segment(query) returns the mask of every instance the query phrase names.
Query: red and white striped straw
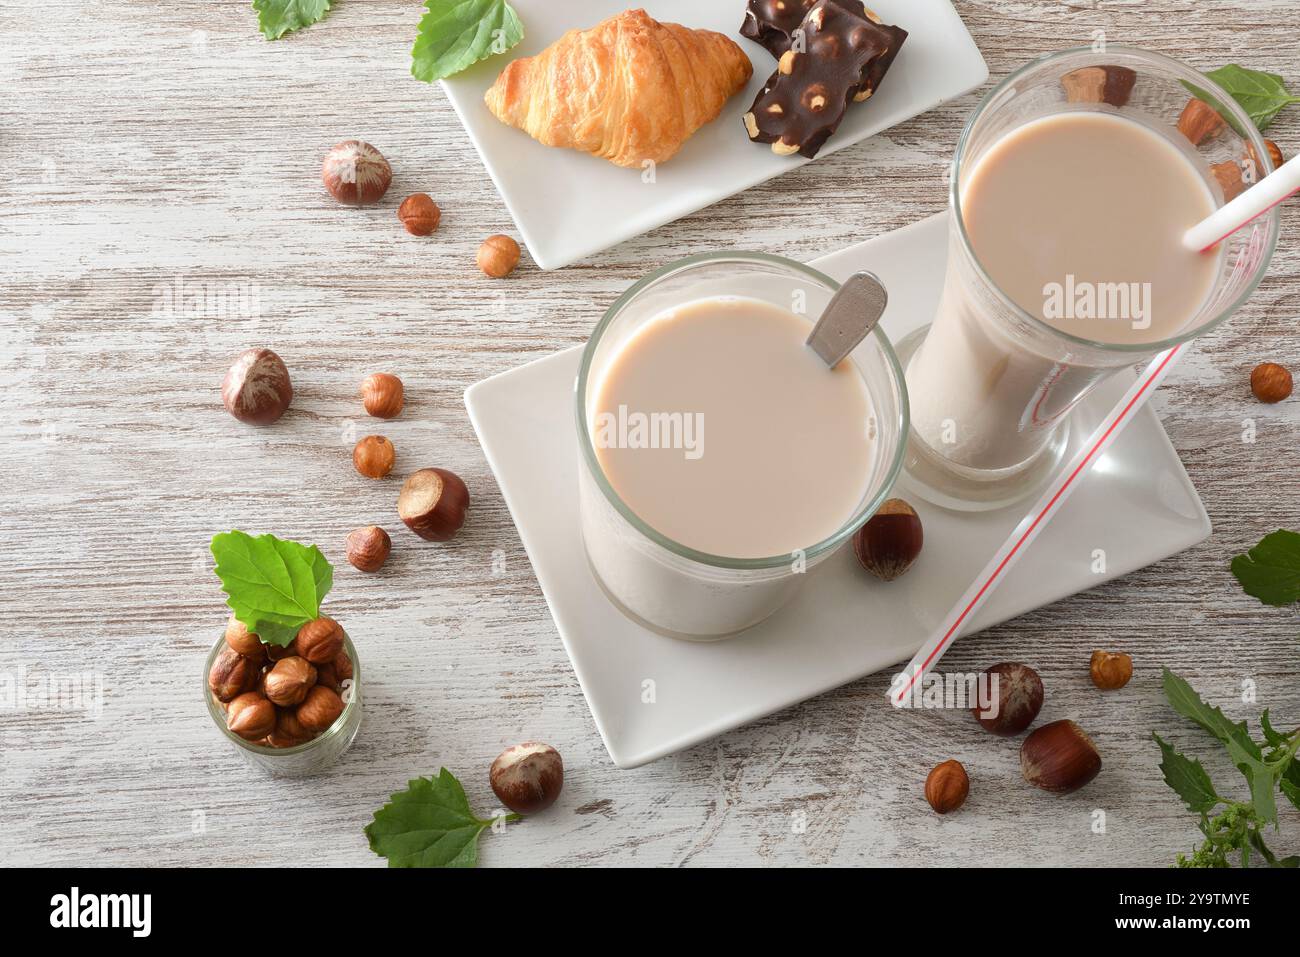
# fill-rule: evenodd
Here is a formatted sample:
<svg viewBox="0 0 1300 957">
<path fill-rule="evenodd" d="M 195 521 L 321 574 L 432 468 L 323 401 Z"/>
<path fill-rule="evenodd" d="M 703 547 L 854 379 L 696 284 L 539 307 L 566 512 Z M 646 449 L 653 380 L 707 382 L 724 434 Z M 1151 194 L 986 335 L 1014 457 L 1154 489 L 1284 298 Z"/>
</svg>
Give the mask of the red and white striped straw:
<svg viewBox="0 0 1300 957">
<path fill-rule="evenodd" d="M 1300 155 L 1286 162 L 1273 172 L 1223 206 L 1185 233 L 1183 239 L 1184 247 L 1194 251 L 1203 252 L 1211 249 L 1232 233 L 1282 202 L 1300 190 Z"/>
<path fill-rule="evenodd" d="M 1136 414 L 1174 365 L 1187 344 L 1181 343 L 1159 354 L 1151 361 L 1117 405 L 1094 431 L 1068 464 L 1051 483 L 926 642 L 903 671 L 896 675 L 889 696 L 896 707 L 903 706 L 929 671 L 961 634 L 962 630 L 1065 502 L 1087 472 Z"/>
<path fill-rule="evenodd" d="M 982 606 L 1066 500 L 1089 469 L 1135 415 L 1175 364 L 1186 343 L 1182 343 L 1155 356 L 1134 384 L 1030 510 L 902 672 L 896 676 L 889 695 L 896 708 L 904 705 L 925 676 L 962 632 L 962 628 Z M 1300 156 L 1295 157 L 1186 232 L 1182 240 L 1187 249 L 1204 252 L 1300 190 Z"/>
</svg>

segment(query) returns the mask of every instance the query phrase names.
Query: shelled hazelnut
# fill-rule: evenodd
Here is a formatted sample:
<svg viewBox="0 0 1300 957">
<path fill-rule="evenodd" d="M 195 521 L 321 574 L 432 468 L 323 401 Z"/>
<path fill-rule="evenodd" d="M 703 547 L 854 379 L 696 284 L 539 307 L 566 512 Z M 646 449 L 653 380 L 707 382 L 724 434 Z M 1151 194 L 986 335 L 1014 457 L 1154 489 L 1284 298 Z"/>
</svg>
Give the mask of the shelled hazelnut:
<svg viewBox="0 0 1300 957">
<path fill-rule="evenodd" d="M 1280 402 L 1291 395 L 1293 387 L 1292 375 L 1286 368 L 1276 363 L 1266 362 L 1255 367 L 1250 376 L 1251 391 L 1259 401 L 1269 404 Z"/>
<path fill-rule="evenodd" d="M 343 649 L 344 641 L 343 629 L 334 619 L 327 617 L 320 617 L 302 626 L 294 640 L 300 656 L 313 664 L 322 664 L 334 661 Z"/>
<path fill-rule="evenodd" d="M 1201 99 L 1193 97 L 1187 103 L 1177 123 L 1177 128 L 1194 146 L 1198 146 L 1219 133 L 1226 127 L 1226 122 L 1217 110 Z"/>
<path fill-rule="evenodd" d="M 340 650 L 333 662 L 333 666 L 340 681 L 351 680 L 354 678 L 354 668 L 352 660 L 345 650 Z"/>
<path fill-rule="evenodd" d="M 360 390 L 365 410 L 371 416 L 387 419 L 395 417 L 402 411 L 404 404 L 404 388 L 400 377 L 386 373 L 373 373 L 363 381 Z"/>
<path fill-rule="evenodd" d="M 300 704 L 317 681 L 317 669 L 305 659 L 297 656 L 280 659 L 266 674 L 264 684 L 264 694 L 273 704 L 283 707 L 288 707 Z"/>
<path fill-rule="evenodd" d="M 1240 163 L 1231 160 L 1211 165 L 1211 172 L 1221 189 L 1224 195 L 1225 202 L 1230 201 L 1243 192 L 1246 186 L 1242 168 Z"/>
<path fill-rule="evenodd" d="M 361 571 L 371 573 L 379 571 L 387 560 L 391 550 L 391 538 L 383 528 L 372 525 L 353 530 L 346 538 L 346 555 L 348 562 Z"/>
<path fill-rule="evenodd" d="M 209 689 L 218 700 L 227 703 L 254 688 L 260 673 L 258 664 L 252 660 L 239 654 L 227 645 L 221 648 L 211 666 L 208 677 Z"/>
<path fill-rule="evenodd" d="M 295 713 L 298 722 L 309 731 L 319 733 L 328 729 L 342 713 L 344 704 L 340 696 L 328 688 L 317 685 L 311 688 Z"/>
<path fill-rule="evenodd" d="M 288 708 L 277 708 L 275 725 L 273 730 L 268 736 L 265 743 L 270 747 L 281 748 L 292 747 L 306 742 L 314 736 L 312 732 L 305 728 L 297 718 L 296 709 Z"/>
<path fill-rule="evenodd" d="M 1095 686 L 1104 690 L 1113 690 L 1124 687 L 1131 679 L 1133 672 L 1132 657 L 1125 653 L 1109 652 L 1097 650 L 1092 653 L 1090 661 L 1090 675 Z"/>
<path fill-rule="evenodd" d="M 476 257 L 477 264 L 483 273 L 493 278 L 504 278 L 514 271 L 521 259 L 521 251 L 517 242 L 508 236 L 498 234 L 489 237 L 481 244 Z"/>
<path fill-rule="evenodd" d="M 228 620 L 225 635 L 226 644 L 238 654 L 258 660 L 263 660 L 266 656 L 265 647 L 257 635 L 249 632 L 246 626 L 232 614 Z"/>
<path fill-rule="evenodd" d="M 393 468 L 395 458 L 395 449 L 391 441 L 384 436 L 372 435 L 363 438 L 354 446 L 353 457 L 354 466 L 358 473 L 368 478 L 376 479 L 386 477 Z"/>
<path fill-rule="evenodd" d="M 424 193 L 415 193 L 405 198 L 399 206 L 398 217 L 408 232 L 417 236 L 428 236 L 438 228 L 441 215 L 440 209 L 430 196 Z"/>
<path fill-rule="evenodd" d="M 1104 102 L 1116 107 L 1123 107 L 1129 100 L 1137 80 L 1137 73 L 1129 68 L 1112 65 L 1099 65 L 1077 69 L 1062 76 L 1060 81 L 1069 102 L 1098 103 Z"/>
<path fill-rule="evenodd" d="M 1278 169 L 1284 162 L 1284 157 L 1278 144 L 1266 138 L 1263 142 L 1274 170 Z M 1247 157 L 1256 164 L 1257 176 L 1264 176 L 1262 165 L 1253 145 L 1248 143 L 1247 150 Z"/>
<path fill-rule="evenodd" d="M 927 777 L 924 790 L 926 799 L 935 812 L 942 815 L 956 810 L 964 804 L 969 794 L 969 778 L 963 765 L 957 760 L 948 760 L 934 767 Z"/>
<path fill-rule="evenodd" d="M 253 691 L 249 691 L 233 699 L 229 704 L 227 710 L 227 727 L 233 733 L 249 741 L 254 741 L 264 738 L 272 732 L 276 723 L 276 713 L 273 704 L 266 698 Z"/>
<path fill-rule="evenodd" d="M 303 745 L 331 727 L 342 716 L 355 671 L 352 658 L 345 649 L 342 627 L 332 619 L 322 617 L 306 624 L 288 646 L 258 643 L 257 656 L 239 655 L 225 637 L 213 654 L 208 683 L 213 705 L 224 712 L 224 722 L 229 732 L 258 745 L 280 749 Z M 237 643 L 241 640 L 241 630 L 228 623 L 228 631 Z M 302 648 L 324 661 L 319 663 L 309 660 Z"/>
</svg>

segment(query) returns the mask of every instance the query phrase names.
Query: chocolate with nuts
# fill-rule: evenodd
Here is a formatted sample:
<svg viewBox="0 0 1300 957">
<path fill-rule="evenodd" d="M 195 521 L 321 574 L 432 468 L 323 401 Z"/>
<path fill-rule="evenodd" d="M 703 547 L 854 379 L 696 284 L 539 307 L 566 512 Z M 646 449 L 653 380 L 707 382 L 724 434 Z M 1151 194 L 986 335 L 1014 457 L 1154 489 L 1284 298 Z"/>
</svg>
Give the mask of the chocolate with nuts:
<svg viewBox="0 0 1300 957">
<path fill-rule="evenodd" d="M 854 14 L 834 0 L 817 0 L 798 28 L 802 33 L 801 40 L 781 55 L 776 72 L 768 79 L 744 119 L 751 141 L 771 144 L 773 152 L 783 156 L 797 153 L 812 158 L 839 126 L 850 103 L 865 100 L 874 93 L 908 35 L 906 31 Z"/>
<path fill-rule="evenodd" d="M 778 58 L 791 47 L 794 34 L 817 0 L 749 0 L 744 21 L 739 32 L 744 36 L 757 42 Z M 861 17 L 879 22 L 878 17 L 859 0 L 831 0 L 836 4 Z"/>
</svg>

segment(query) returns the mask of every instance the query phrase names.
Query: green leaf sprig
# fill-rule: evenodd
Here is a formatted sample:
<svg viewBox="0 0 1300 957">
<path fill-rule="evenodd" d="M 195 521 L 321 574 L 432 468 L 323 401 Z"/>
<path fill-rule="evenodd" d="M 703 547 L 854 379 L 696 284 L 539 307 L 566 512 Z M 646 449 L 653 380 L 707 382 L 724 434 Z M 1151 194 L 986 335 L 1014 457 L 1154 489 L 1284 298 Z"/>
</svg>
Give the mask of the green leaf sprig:
<svg viewBox="0 0 1300 957">
<path fill-rule="evenodd" d="M 441 768 L 438 777 L 422 777 L 411 780 L 406 790 L 392 794 L 388 802 L 376 812 L 365 830 L 371 851 L 386 858 L 390 867 L 473 867 L 477 862 L 477 842 L 481 833 L 496 821 L 477 818 L 472 811 L 460 782 L 447 768 Z M 507 822 L 518 820 L 521 815 L 510 813 L 500 818 Z"/>
<path fill-rule="evenodd" d="M 1231 95 L 1246 113 L 1260 132 L 1265 131 L 1282 109 L 1291 104 L 1300 102 L 1300 96 L 1292 96 L 1287 89 L 1283 78 L 1279 75 L 1245 68 L 1237 64 L 1229 64 L 1205 74 Z M 1194 96 L 1212 106 L 1239 135 L 1245 136 L 1246 132 L 1224 104 L 1206 90 L 1189 83 L 1182 83 Z"/>
<path fill-rule="evenodd" d="M 510 49 L 523 39 L 524 33 L 522 22 L 506 0 L 427 0 L 425 13 L 420 22 L 417 37 L 412 49 L 412 75 L 426 82 L 432 82 L 460 72 L 478 61 Z"/>
<path fill-rule="evenodd" d="M 1255 741 L 1244 722 L 1233 722 L 1218 708 L 1207 704 L 1186 681 L 1166 668 L 1163 674 L 1163 690 L 1173 709 L 1213 735 L 1226 749 L 1232 761 L 1245 778 L 1250 791 L 1250 801 L 1239 801 L 1222 796 L 1198 759 L 1187 758 L 1153 732 L 1162 753 L 1161 769 L 1167 784 L 1183 799 L 1189 810 L 1199 813 L 1204 842 L 1188 857 L 1180 854 L 1176 864 L 1181 867 L 1229 867 L 1235 857 L 1243 868 L 1250 865 L 1252 852 L 1258 855 L 1267 866 L 1300 867 L 1300 855 L 1279 859 L 1266 846 L 1262 835 L 1267 824 L 1278 825 L 1276 794 L 1279 789 L 1290 802 L 1300 809 L 1300 763 L 1295 760 L 1300 747 L 1300 728 L 1285 734 L 1275 731 L 1266 709 L 1259 719 L 1264 742 Z"/>
<path fill-rule="evenodd" d="M 1246 553 L 1232 558 L 1230 569 L 1246 593 L 1266 604 L 1274 606 L 1284 606 L 1300 601 L 1300 534 L 1287 530 L 1279 530 L 1266 536 L 1253 548 Z"/>
<path fill-rule="evenodd" d="M 1300 102 L 1300 96 L 1292 96 L 1287 89 L 1283 78 L 1276 74 L 1248 69 L 1236 64 L 1229 64 L 1206 74 L 1236 100 L 1261 132 L 1266 130 L 1280 111 L 1288 105 Z"/>
<path fill-rule="evenodd" d="M 267 40 L 276 40 L 286 33 L 307 27 L 323 19 L 331 6 L 331 0 L 253 0 L 252 7 L 258 13 L 259 28 Z"/>
<path fill-rule="evenodd" d="M 286 647 L 304 624 L 319 617 L 321 603 L 332 586 L 332 566 L 317 547 L 279 539 L 269 534 L 254 537 L 237 530 L 213 536 L 211 550 L 216 562 L 216 572 L 228 597 L 227 603 L 238 620 L 265 642 Z"/>
</svg>

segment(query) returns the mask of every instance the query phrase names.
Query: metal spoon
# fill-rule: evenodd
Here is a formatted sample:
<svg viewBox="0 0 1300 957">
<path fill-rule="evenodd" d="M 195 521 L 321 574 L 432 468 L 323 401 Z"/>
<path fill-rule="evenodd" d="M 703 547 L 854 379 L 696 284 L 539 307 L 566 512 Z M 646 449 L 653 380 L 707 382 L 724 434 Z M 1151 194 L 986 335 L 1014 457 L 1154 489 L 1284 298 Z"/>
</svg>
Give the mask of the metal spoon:
<svg viewBox="0 0 1300 957">
<path fill-rule="evenodd" d="M 831 369 L 856 348 L 877 324 L 886 309 L 888 298 L 885 287 L 875 275 L 866 271 L 859 271 L 844 282 L 826 307 L 806 342 Z"/>
</svg>

